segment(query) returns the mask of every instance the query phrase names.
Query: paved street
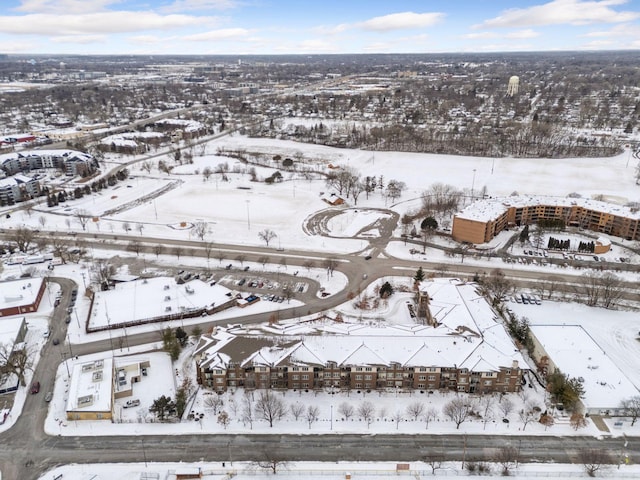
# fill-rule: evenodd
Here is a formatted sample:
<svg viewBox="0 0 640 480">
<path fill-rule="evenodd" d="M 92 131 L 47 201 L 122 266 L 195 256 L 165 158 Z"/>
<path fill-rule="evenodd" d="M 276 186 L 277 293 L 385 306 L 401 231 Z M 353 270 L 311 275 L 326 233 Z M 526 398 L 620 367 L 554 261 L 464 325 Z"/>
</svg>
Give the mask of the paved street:
<svg viewBox="0 0 640 480">
<path fill-rule="evenodd" d="M 233 461 L 261 459 L 266 455 L 292 461 L 312 460 L 319 461 L 355 460 L 366 461 L 415 461 L 434 451 L 451 460 L 491 460 L 500 446 L 509 445 L 519 448 L 521 461 L 566 462 L 576 461 L 578 450 L 585 447 L 605 448 L 619 457 L 625 441 L 619 439 L 596 439 L 588 437 L 557 438 L 559 437 L 434 435 L 335 435 L 208 435 L 121 437 L 50 437 L 43 432 L 43 425 L 47 406 L 41 395 L 28 395 L 23 414 L 14 427 L 0 437 L 0 467 L 4 478 L 19 479 L 34 479 L 52 466 L 68 463 L 167 461 Z M 305 302 L 304 313 L 298 308 L 285 308 L 280 311 L 280 318 L 293 318 L 310 312 L 317 313 L 344 303 L 351 292 L 356 292 L 385 275 L 412 275 L 419 264 L 427 271 L 434 271 L 440 265 L 433 262 L 379 258 L 366 259 L 357 255 L 328 255 L 319 252 L 291 251 L 282 252 L 264 248 L 215 245 L 214 249 L 222 251 L 226 258 L 233 258 L 240 252 L 251 262 L 268 253 L 273 263 L 285 256 L 290 273 L 297 269 L 304 273 L 304 262 L 311 258 L 320 267 L 329 257 L 336 262 L 336 269 L 347 276 L 349 284 L 344 290 L 328 298 L 319 299 L 312 290 L 300 298 Z M 50 280 L 59 283 L 65 293 L 51 320 L 51 337 L 43 349 L 41 358 L 34 375 L 41 383 L 43 392 L 52 390 L 56 367 L 69 349 L 65 345 L 53 346 L 51 338 L 65 339 L 67 325 L 64 321 L 74 283 L 67 279 L 54 277 Z M 531 286 L 536 280 L 552 276 L 566 292 L 575 288 L 576 277 L 561 273 L 506 269 L 497 259 L 495 263 L 517 286 Z M 447 266 L 450 276 L 471 276 L 491 270 L 455 261 Z M 122 245 L 112 242 L 114 235 L 84 235 L 87 244 L 100 248 L 123 249 Z M 104 340 L 73 346 L 74 356 L 108 350 L 111 341 Z M 136 345 L 158 341 L 158 332 L 128 335 L 129 345 Z M 632 461 L 640 460 L 640 439 L 632 438 L 625 451 Z M 167 244 L 178 244 L 195 250 L 195 255 L 205 257 L 201 242 L 162 240 Z M 270 313 L 243 316 L 243 323 L 266 322 Z M 159 239 L 136 237 L 137 241 L 150 250 Z M 388 240 L 375 239 L 374 255 L 383 250 Z M 207 320 L 200 324 L 204 330 L 218 322 Z"/>
</svg>

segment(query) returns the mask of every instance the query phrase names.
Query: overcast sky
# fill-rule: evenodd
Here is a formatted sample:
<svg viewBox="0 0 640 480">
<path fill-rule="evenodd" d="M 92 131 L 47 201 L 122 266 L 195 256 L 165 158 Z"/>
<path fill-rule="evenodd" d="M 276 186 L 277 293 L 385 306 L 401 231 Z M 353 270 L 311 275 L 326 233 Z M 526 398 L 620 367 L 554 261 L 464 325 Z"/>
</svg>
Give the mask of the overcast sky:
<svg viewBox="0 0 640 480">
<path fill-rule="evenodd" d="M 267 0 L 3 0 L 0 15 L 0 53 L 153 54 L 284 54 L 337 53 L 400 53 L 640 49 L 640 0 Z"/>
</svg>

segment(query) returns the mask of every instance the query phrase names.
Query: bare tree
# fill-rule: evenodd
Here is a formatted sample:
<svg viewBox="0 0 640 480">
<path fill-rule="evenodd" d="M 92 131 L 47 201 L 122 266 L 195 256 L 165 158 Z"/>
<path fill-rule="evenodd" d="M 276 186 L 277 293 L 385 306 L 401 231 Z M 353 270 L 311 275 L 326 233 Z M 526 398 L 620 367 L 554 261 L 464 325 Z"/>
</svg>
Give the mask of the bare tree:
<svg viewBox="0 0 640 480">
<path fill-rule="evenodd" d="M 441 450 L 432 450 L 424 456 L 424 462 L 430 466 L 432 471 L 432 475 L 435 475 L 436 470 L 442 468 L 442 464 L 444 461 L 444 456 Z"/>
<path fill-rule="evenodd" d="M 640 396 L 636 395 L 627 399 L 623 399 L 620 403 L 620 407 L 624 410 L 626 416 L 631 417 L 632 421 L 631 426 L 633 426 L 640 415 Z"/>
<path fill-rule="evenodd" d="M 108 284 L 110 278 L 114 275 L 116 270 L 114 265 L 113 265 L 104 259 L 96 259 L 90 268 L 92 280 L 103 287 Z"/>
<path fill-rule="evenodd" d="M 431 407 L 426 410 L 422 417 L 423 420 L 425 421 L 426 429 L 428 429 L 429 423 L 437 419 L 439 413 L 437 409 L 433 407 Z"/>
<path fill-rule="evenodd" d="M 513 411 L 514 405 L 513 400 L 512 402 L 509 398 L 503 397 L 505 398 L 502 398 L 498 405 L 499 408 L 505 418 Z"/>
<path fill-rule="evenodd" d="M 240 413 L 242 422 L 246 425 L 247 423 L 250 425 L 250 429 L 252 429 L 254 420 L 254 409 L 251 395 L 248 395 L 245 390 L 245 394 L 243 398 Z"/>
<path fill-rule="evenodd" d="M 246 259 L 246 255 L 242 254 L 240 254 L 236 256 L 235 259 L 237 261 L 243 266 L 243 264 Z"/>
<path fill-rule="evenodd" d="M 86 226 L 89 221 L 92 217 L 90 213 L 86 210 L 82 209 L 77 209 L 74 214 L 78 222 L 81 226 L 83 231 L 86 230 Z"/>
<path fill-rule="evenodd" d="M 550 427 L 554 425 L 555 421 L 552 415 L 548 414 L 544 414 L 540 417 L 539 421 L 545 428 L 545 432 L 549 426 Z"/>
<path fill-rule="evenodd" d="M 312 424 L 318 420 L 320 412 L 319 407 L 318 407 L 314 405 L 309 405 L 306 411 L 305 417 L 308 423 L 310 429 Z"/>
<path fill-rule="evenodd" d="M 130 231 L 131 230 L 131 226 L 129 222 L 124 222 L 122 225 L 122 229 L 126 232 Z"/>
<path fill-rule="evenodd" d="M 156 256 L 156 259 L 164 250 L 164 246 L 161 244 L 156 244 L 153 248 L 153 250 Z"/>
<path fill-rule="evenodd" d="M 266 450 L 262 452 L 262 458 L 254 463 L 255 466 L 266 470 L 270 470 L 272 474 L 276 475 L 279 469 L 284 468 L 288 465 L 288 462 L 281 457 L 272 450 Z"/>
<path fill-rule="evenodd" d="M 34 352 L 28 349 L 24 343 L 21 348 L 13 348 L 13 346 L 6 344 L 0 344 L 0 365 L 2 365 L 2 369 L 9 373 L 15 374 L 18 378 L 21 386 L 26 386 L 25 372 L 33 370 L 33 362 Z"/>
<path fill-rule="evenodd" d="M 231 420 L 227 412 L 223 411 L 221 411 L 218 415 L 217 422 L 221 425 L 222 425 L 225 430 L 227 429 L 229 425 Z"/>
<path fill-rule="evenodd" d="M 204 403 L 205 406 L 213 410 L 214 415 L 217 415 L 224 403 L 223 399 L 218 395 L 210 395 L 205 398 Z"/>
<path fill-rule="evenodd" d="M 363 401 L 357 408 L 357 413 L 367 424 L 368 429 L 370 425 L 373 421 L 373 418 L 375 410 L 374 406 L 371 402 L 367 401 Z"/>
<path fill-rule="evenodd" d="M 203 247 L 207 261 L 207 265 L 209 265 L 209 262 L 213 253 L 213 243 L 209 242 L 205 242 L 203 246 Z"/>
<path fill-rule="evenodd" d="M 205 236 L 209 233 L 209 226 L 207 222 L 197 222 L 193 225 L 192 230 L 194 235 L 202 241 L 203 241 Z"/>
<path fill-rule="evenodd" d="M 502 476 L 509 476 L 511 469 L 517 466 L 519 456 L 519 452 L 517 448 L 511 445 L 507 445 L 498 449 L 495 460 L 497 464 L 498 462 L 502 467 Z"/>
<path fill-rule="evenodd" d="M 324 266 L 327 270 L 328 274 L 333 277 L 333 273 L 338 264 L 337 260 L 333 258 L 327 258 L 324 262 Z"/>
<path fill-rule="evenodd" d="M 266 229 L 261 231 L 258 233 L 259 238 L 264 241 L 267 247 L 269 246 L 270 241 L 276 237 L 277 237 L 277 234 L 272 230 L 270 229 Z"/>
<path fill-rule="evenodd" d="M 44 228 L 47 222 L 47 218 L 43 215 L 39 217 L 38 221 L 42 228 Z"/>
<path fill-rule="evenodd" d="M 219 263 L 220 265 L 225 258 L 225 255 L 223 251 L 219 250 L 218 250 L 216 254 L 216 257 L 219 261 Z"/>
<path fill-rule="evenodd" d="M 423 402 L 419 401 L 415 401 L 407 406 L 406 411 L 408 416 L 413 418 L 414 421 L 417 421 L 419 417 L 423 415 L 425 410 L 425 406 Z"/>
<path fill-rule="evenodd" d="M 263 255 L 258 258 L 258 261 L 263 267 L 264 270 L 266 263 L 270 262 L 269 261 L 269 257 Z"/>
<path fill-rule="evenodd" d="M 203 180 L 204 181 L 208 181 L 213 172 L 211 168 L 207 166 L 207 167 L 204 168 L 202 172 Z"/>
<path fill-rule="evenodd" d="M 19 227 L 13 230 L 12 230 L 8 238 L 15 243 L 17 248 L 22 252 L 27 252 L 31 244 L 35 238 L 35 232 L 27 227 Z"/>
<path fill-rule="evenodd" d="M 354 415 L 355 411 L 354 407 L 350 404 L 346 402 L 342 402 L 338 407 L 338 413 L 343 416 L 346 420 L 348 420 Z"/>
<path fill-rule="evenodd" d="M 289 409 L 291 414 L 296 421 L 304 414 L 305 409 L 304 404 L 298 403 L 300 402 L 297 402 L 290 404 Z"/>
<path fill-rule="evenodd" d="M 595 477 L 597 472 L 604 466 L 613 464 L 614 462 L 612 457 L 607 451 L 602 448 L 584 448 L 579 451 L 579 455 L 580 461 L 584 466 L 587 473 L 590 477 Z"/>
<path fill-rule="evenodd" d="M 493 408 L 495 404 L 495 398 L 490 395 L 485 395 L 480 399 L 479 404 L 482 413 L 483 423 L 483 429 L 487 429 L 486 428 L 487 423 L 495 419 Z"/>
<path fill-rule="evenodd" d="M 527 402 L 524 408 L 519 411 L 519 418 L 523 425 L 522 431 L 525 431 L 527 425 L 532 422 L 538 420 L 539 414 L 535 411 L 534 407 L 531 403 Z"/>
<path fill-rule="evenodd" d="M 283 418 L 286 417 L 286 410 L 284 402 L 280 398 L 276 396 L 269 390 L 265 390 L 260 392 L 259 396 L 255 404 L 255 410 L 256 414 L 259 418 L 269 422 L 269 426 L 272 427 L 274 422 Z"/>
<path fill-rule="evenodd" d="M 587 426 L 587 421 L 582 413 L 576 411 L 571 415 L 570 420 L 570 424 L 576 431 L 581 428 L 583 428 Z"/>
<path fill-rule="evenodd" d="M 396 423 L 396 427 L 397 431 L 399 427 L 399 423 L 402 422 L 403 418 L 404 418 L 402 412 L 398 410 L 392 415 L 392 420 Z"/>
<path fill-rule="evenodd" d="M 183 253 L 183 248 L 180 246 L 175 246 L 173 249 L 173 254 L 179 259 L 180 257 Z"/>
<path fill-rule="evenodd" d="M 310 269 L 315 267 L 315 263 L 311 260 L 305 260 L 303 264 L 303 266 L 308 270 L 306 271 L 310 271 Z"/>
<path fill-rule="evenodd" d="M 141 251 L 142 245 L 137 241 L 130 241 L 127 246 L 127 250 L 134 253 L 138 256 Z"/>
<path fill-rule="evenodd" d="M 468 400 L 461 397 L 457 397 L 447 403 L 443 408 L 443 413 L 453 421 L 456 425 L 456 429 L 459 429 L 459 427 L 463 422 L 467 420 L 471 413 L 471 409 L 468 404 Z"/>
</svg>

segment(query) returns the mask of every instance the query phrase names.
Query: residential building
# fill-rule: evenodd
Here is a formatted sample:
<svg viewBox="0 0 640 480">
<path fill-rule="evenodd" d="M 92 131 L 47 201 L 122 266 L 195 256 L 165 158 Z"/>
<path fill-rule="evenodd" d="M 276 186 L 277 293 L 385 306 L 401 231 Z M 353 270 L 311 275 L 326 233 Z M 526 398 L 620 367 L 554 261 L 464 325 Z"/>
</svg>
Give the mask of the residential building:
<svg viewBox="0 0 640 480">
<path fill-rule="evenodd" d="M 33 170 L 51 168 L 59 169 L 69 176 L 73 176 L 77 175 L 84 176 L 88 175 L 96 171 L 98 164 L 94 157 L 88 154 L 82 152 L 71 150 L 35 150 L 31 151 L 12 152 L 0 156 L 0 170 L 4 171 L 7 175 L 14 175 L 18 173 L 26 173 Z"/>
<path fill-rule="evenodd" d="M 456 241 L 477 244 L 487 243 L 499 233 L 507 228 L 536 223 L 541 220 L 560 220 L 568 226 L 574 226 L 597 232 L 616 236 L 631 240 L 640 240 L 640 210 L 635 207 L 629 207 L 583 198 L 553 197 L 514 196 L 512 197 L 485 199 L 474 203 L 454 216 L 452 232 L 452 236 Z"/>
<path fill-rule="evenodd" d="M 424 298 L 429 298 L 431 325 L 372 325 L 325 322 L 304 325 L 304 329 L 295 325 L 263 326 L 263 332 L 254 327 L 248 330 L 241 326 L 219 329 L 211 335 L 202 338 L 194 353 L 198 383 L 219 392 L 238 387 L 253 389 L 326 389 L 359 390 L 395 389 L 424 391 L 449 390 L 472 393 L 515 392 L 521 389 L 523 371 L 527 369 L 526 363 L 492 309 L 472 285 L 452 279 L 441 279 L 423 283 Z"/>
<path fill-rule="evenodd" d="M 12 205 L 16 203 L 37 197 L 40 193 L 40 185 L 37 178 L 33 178 L 18 174 L 11 177 L 0 178 L 0 206 Z"/>
</svg>

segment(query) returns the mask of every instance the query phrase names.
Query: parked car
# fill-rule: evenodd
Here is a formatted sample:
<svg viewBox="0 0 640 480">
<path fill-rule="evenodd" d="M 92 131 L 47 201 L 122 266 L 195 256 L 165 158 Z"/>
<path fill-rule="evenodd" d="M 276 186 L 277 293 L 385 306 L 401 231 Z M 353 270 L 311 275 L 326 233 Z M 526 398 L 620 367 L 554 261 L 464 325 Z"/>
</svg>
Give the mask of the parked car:
<svg viewBox="0 0 640 480">
<path fill-rule="evenodd" d="M 39 393 L 40 389 L 40 382 L 38 381 L 34 382 L 33 381 L 31 388 L 31 394 L 35 394 Z"/>
<path fill-rule="evenodd" d="M 132 400 L 128 400 L 124 405 L 123 408 L 129 408 L 136 407 L 140 405 L 140 400 L 138 399 L 130 399 Z"/>
<path fill-rule="evenodd" d="M 44 400 L 48 403 L 52 400 L 53 393 L 50 390 L 45 396 Z"/>
</svg>

